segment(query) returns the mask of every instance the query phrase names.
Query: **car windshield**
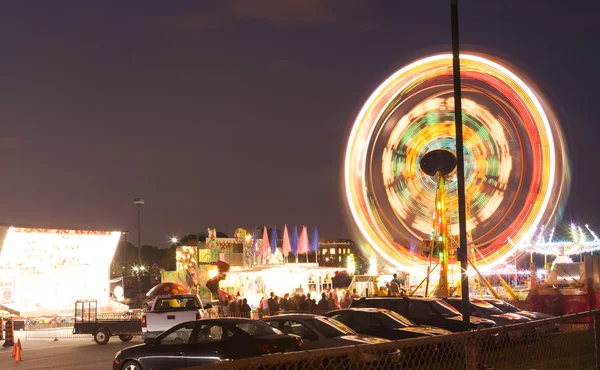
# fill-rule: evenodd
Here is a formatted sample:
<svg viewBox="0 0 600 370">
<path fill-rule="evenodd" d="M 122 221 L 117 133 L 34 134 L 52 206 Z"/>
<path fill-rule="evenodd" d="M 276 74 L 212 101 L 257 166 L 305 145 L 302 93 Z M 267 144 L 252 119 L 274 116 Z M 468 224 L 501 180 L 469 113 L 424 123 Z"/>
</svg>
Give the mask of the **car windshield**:
<svg viewBox="0 0 600 370">
<path fill-rule="evenodd" d="M 342 323 L 336 320 L 332 319 L 328 317 L 319 317 L 314 319 L 314 324 L 315 328 L 322 333 L 325 337 L 330 338 L 346 335 L 357 335 L 354 331 Z"/>
<path fill-rule="evenodd" d="M 244 322 L 234 325 L 239 329 L 243 331 L 252 336 L 263 336 L 277 334 L 283 334 L 280 330 L 258 321 L 252 322 Z"/>
<path fill-rule="evenodd" d="M 518 308 L 506 302 L 502 301 L 496 301 L 498 302 L 493 302 L 492 304 L 502 310 L 509 313 L 515 313 L 521 310 L 518 309 Z"/>
<path fill-rule="evenodd" d="M 193 297 L 184 297 L 170 298 L 164 297 L 166 298 L 158 298 L 156 303 L 154 307 L 155 310 L 171 310 L 198 309 L 199 307 L 197 300 Z"/>
<path fill-rule="evenodd" d="M 491 304 L 484 301 L 476 300 L 474 300 L 470 303 L 477 307 L 486 314 L 490 315 L 503 314 L 504 312 L 497 307 Z"/>
<path fill-rule="evenodd" d="M 461 315 L 461 313 L 449 304 L 447 302 L 440 300 L 434 300 L 436 301 L 431 301 L 433 308 L 444 317 L 453 317 Z"/>
<path fill-rule="evenodd" d="M 381 313 L 379 316 L 382 325 L 392 327 L 410 327 L 414 325 L 410 320 L 399 314 L 393 311 L 386 311 Z"/>
</svg>

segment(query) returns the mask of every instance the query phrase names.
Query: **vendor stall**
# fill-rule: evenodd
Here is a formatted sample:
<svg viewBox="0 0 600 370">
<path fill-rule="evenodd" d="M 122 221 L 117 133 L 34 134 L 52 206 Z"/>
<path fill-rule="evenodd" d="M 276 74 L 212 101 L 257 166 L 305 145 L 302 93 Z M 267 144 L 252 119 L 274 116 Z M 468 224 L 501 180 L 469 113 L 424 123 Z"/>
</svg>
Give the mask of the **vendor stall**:
<svg viewBox="0 0 600 370">
<path fill-rule="evenodd" d="M 58 314 L 62 311 L 71 312 L 75 301 L 82 298 L 96 299 L 104 303 L 108 298 L 108 287 L 109 267 L 116 249 L 121 233 L 117 231 L 71 230 L 61 229 L 29 228 L 10 226 L 0 226 L 0 286 L 2 290 L 1 303 L 26 315 Z"/>
</svg>

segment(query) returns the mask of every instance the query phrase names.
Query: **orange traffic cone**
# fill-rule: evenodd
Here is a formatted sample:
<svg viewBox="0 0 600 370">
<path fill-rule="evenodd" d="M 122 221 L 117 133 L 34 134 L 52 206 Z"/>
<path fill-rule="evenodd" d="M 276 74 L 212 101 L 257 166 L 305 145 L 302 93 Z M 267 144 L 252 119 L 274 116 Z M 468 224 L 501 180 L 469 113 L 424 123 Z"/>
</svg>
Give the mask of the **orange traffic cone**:
<svg viewBox="0 0 600 370">
<path fill-rule="evenodd" d="M 20 341 L 20 337 L 17 342 L 17 346 L 20 347 L 18 348 L 22 350 L 21 342 Z"/>
<path fill-rule="evenodd" d="M 16 353 L 16 348 L 17 344 L 15 344 L 17 343 L 13 344 L 12 353 L 12 357 L 15 357 Z"/>
<path fill-rule="evenodd" d="M 21 352 L 21 348 L 18 346 L 16 346 L 16 351 L 15 362 L 20 362 L 22 361 Z"/>
</svg>

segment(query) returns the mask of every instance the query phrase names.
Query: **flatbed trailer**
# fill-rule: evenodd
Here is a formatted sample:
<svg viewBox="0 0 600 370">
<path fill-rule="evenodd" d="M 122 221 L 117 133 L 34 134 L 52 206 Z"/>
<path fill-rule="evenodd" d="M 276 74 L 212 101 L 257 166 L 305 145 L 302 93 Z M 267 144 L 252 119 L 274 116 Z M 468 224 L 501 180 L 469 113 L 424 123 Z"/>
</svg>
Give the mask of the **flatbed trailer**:
<svg viewBox="0 0 600 370">
<path fill-rule="evenodd" d="M 141 335 L 141 312 L 130 311 L 118 313 L 97 313 L 97 300 L 78 300 L 75 304 L 75 321 L 73 329 L 73 334 L 91 334 L 97 344 L 103 345 L 109 342 L 111 336 L 118 336 L 121 341 L 126 342 L 130 341 L 135 335 Z"/>
</svg>

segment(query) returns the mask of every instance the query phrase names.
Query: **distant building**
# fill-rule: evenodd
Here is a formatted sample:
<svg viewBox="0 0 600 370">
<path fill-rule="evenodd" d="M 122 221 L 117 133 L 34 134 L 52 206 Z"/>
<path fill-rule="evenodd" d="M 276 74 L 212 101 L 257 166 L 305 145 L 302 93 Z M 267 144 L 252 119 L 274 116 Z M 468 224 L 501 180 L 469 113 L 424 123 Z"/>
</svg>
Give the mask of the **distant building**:
<svg viewBox="0 0 600 370">
<path fill-rule="evenodd" d="M 349 239 L 323 239 L 325 238 L 319 240 L 318 262 L 320 266 L 347 267 L 347 256 L 351 254 L 358 258 L 359 253 L 358 249 L 353 241 Z"/>
</svg>

